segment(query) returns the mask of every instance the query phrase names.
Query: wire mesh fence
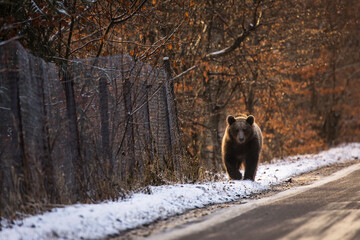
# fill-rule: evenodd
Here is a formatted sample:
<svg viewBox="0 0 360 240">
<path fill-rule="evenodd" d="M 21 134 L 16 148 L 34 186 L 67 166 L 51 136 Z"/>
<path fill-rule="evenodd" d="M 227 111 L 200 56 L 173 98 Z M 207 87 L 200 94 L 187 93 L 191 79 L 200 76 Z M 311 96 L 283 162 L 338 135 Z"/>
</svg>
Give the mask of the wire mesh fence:
<svg viewBox="0 0 360 240">
<path fill-rule="evenodd" d="M 172 74 L 164 69 L 153 68 L 144 62 L 136 61 L 131 57 L 126 55 L 77 60 L 67 63 L 66 77 L 61 78 L 62 67 L 56 66 L 30 54 L 16 41 L 0 47 L 0 195 L 1 215 L 10 215 L 11 211 L 20 209 L 24 202 L 62 203 L 72 203 L 82 199 L 80 192 L 86 195 L 86 199 L 97 200 L 106 197 L 106 189 L 121 189 L 124 185 L 142 181 L 149 165 L 159 170 L 166 168 L 176 172 L 180 171 L 179 129 L 177 120 L 173 89 L 170 79 Z M 69 109 L 69 93 L 65 88 L 72 85 L 77 128 L 71 128 L 71 113 Z"/>
</svg>

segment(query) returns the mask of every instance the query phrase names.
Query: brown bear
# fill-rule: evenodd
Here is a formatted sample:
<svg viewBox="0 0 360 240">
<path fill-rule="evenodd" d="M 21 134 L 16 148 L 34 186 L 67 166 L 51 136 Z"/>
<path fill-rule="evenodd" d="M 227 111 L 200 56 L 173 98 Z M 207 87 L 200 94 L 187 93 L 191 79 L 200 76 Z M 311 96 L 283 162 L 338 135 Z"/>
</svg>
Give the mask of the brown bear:
<svg viewBox="0 0 360 240">
<path fill-rule="evenodd" d="M 251 115 L 247 116 L 243 115 L 239 117 L 227 116 L 227 125 L 222 142 L 222 158 L 224 166 L 228 174 L 230 179 L 237 180 L 242 180 L 242 175 L 239 170 L 243 163 L 245 170 L 244 180 L 248 179 L 254 181 L 259 160 L 260 153 L 262 146 L 263 139 L 261 131 L 259 127 L 255 122 L 255 117 Z"/>
</svg>

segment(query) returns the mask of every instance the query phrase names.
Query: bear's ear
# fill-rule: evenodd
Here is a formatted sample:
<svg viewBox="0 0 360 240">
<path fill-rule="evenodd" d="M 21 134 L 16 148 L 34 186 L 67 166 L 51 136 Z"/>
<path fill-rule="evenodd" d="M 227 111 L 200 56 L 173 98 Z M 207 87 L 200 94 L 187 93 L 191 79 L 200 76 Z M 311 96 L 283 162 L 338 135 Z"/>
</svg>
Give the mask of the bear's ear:
<svg viewBox="0 0 360 240">
<path fill-rule="evenodd" d="M 246 122 L 250 124 L 251 126 L 253 124 L 255 119 L 254 116 L 250 115 L 249 115 L 246 120 Z"/>
<path fill-rule="evenodd" d="M 227 121 L 228 125 L 230 125 L 236 121 L 236 120 L 233 116 L 229 115 L 228 117 L 227 115 Z"/>
</svg>

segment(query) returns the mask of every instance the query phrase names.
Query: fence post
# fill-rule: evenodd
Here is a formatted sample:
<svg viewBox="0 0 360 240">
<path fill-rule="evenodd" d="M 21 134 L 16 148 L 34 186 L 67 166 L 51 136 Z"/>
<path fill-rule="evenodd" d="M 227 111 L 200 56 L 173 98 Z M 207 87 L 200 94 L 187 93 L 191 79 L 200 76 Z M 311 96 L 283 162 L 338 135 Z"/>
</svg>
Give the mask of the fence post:
<svg viewBox="0 0 360 240">
<path fill-rule="evenodd" d="M 112 170 L 114 166 L 114 164 L 112 164 L 112 159 L 109 141 L 110 136 L 109 129 L 108 97 L 108 91 L 107 80 L 104 76 L 99 79 L 99 110 L 100 114 L 101 130 L 101 135 L 103 159 L 103 163 L 105 167 L 106 174 L 109 176 L 113 175 L 112 174 Z"/>
<path fill-rule="evenodd" d="M 9 94 L 11 101 L 11 108 L 14 124 L 12 142 L 14 149 L 14 161 L 12 164 L 14 167 L 16 176 L 11 176 L 15 179 L 19 179 L 19 186 L 14 185 L 14 189 L 20 190 L 20 195 L 22 200 L 25 201 L 26 197 L 31 195 L 30 176 L 30 170 L 27 156 L 25 154 L 24 138 L 23 125 L 20 102 L 19 79 L 19 74 L 12 71 L 8 73 L 9 87 Z"/>
<path fill-rule="evenodd" d="M 154 154 L 153 150 L 151 134 L 152 134 L 151 130 L 150 117 L 149 102 L 148 97 L 149 99 L 148 88 L 149 84 L 148 86 L 147 80 L 143 80 L 145 81 L 141 81 L 141 86 L 142 92 L 145 96 L 145 105 L 143 111 L 142 109 L 144 120 L 144 126 L 145 142 L 146 158 L 147 159 L 151 162 L 155 161 L 154 160 Z M 143 166 L 141 167 L 146 167 L 146 161 L 143 161 Z"/>
<path fill-rule="evenodd" d="M 172 73 L 170 65 L 170 61 L 168 57 L 164 57 L 163 60 L 164 69 L 166 74 L 165 90 L 166 92 L 166 103 L 168 115 L 169 128 L 169 132 L 171 147 L 172 156 L 173 160 L 173 165 L 180 174 L 180 162 L 177 155 L 177 150 L 176 152 L 178 141 L 179 131 L 177 119 L 177 111 L 175 103 L 174 90 L 174 83 L 171 81 L 172 77 Z"/>
<path fill-rule="evenodd" d="M 74 81 L 71 77 L 69 67 L 66 62 L 61 68 L 62 82 L 64 86 L 66 104 L 68 125 L 70 134 L 68 142 L 70 145 L 72 152 L 72 159 L 73 169 L 76 175 L 76 179 L 75 188 L 73 194 L 78 196 L 78 200 L 86 200 L 86 185 L 85 178 L 86 180 L 80 146 L 79 132 L 77 118 L 76 105 L 74 89 Z"/>
<path fill-rule="evenodd" d="M 124 132 L 126 139 L 126 156 L 129 156 L 129 158 L 124 158 L 130 162 L 125 162 L 125 174 L 127 174 L 127 176 L 122 176 L 123 180 L 126 180 L 126 177 L 132 178 L 133 176 L 134 169 L 135 165 L 135 151 L 134 144 L 133 118 L 131 114 L 132 110 L 132 99 L 131 95 L 132 87 L 131 81 L 129 77 L 125 77 L 124 79 L 123 88 L 123 94 L 125 110 L 126 119 L 125 132 Z"/>
<path fill-rule="evenodd" d="M 41 103 L 41 110 L 42 114 L 41 118 L 42 124 L 42 131 L 41 135 L 43 140 L 43 149 L 44 155 L 41 159 L 42 168 L 44 173 L 44 185 L 51 202 L 54 203 L 60 199 L 58 189 L 56 185 L 55 170 L 54 165 L 54 161 L 51 155 L 50 136 L 49 126 L 47 122 L 47 116 L 48 114 L 46 104 L 46 93 L 47 89 L 45 86 L 45 82 L 49 77 L 47 71 L 47 66 L 45 62 L 41 58 L 40 64 L 42 72 L 41 77 L 39 81 L 39 91 L 41 95 L 40 99 Z"/>
</svg>

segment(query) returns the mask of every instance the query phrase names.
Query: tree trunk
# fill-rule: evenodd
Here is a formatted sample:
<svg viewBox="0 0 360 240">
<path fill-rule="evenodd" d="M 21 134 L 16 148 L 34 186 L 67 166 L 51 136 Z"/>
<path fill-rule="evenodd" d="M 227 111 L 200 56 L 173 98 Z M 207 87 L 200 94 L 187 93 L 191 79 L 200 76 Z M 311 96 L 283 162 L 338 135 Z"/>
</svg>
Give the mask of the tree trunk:
<svg viewBox="0 0 360 240">
<path fill-rule="evenodd" d="M 213 145 L 212 152 L 211 160 L 213 169 L 214 172 L 218 172 L 222 170 L 221 151 L 221 140 L 219 136 L 219 130 L 218 128 L 220 120 L 220 113 L 217 112 L 219 111 L 214 111 L 214 113 L 210 115 L 209 121 L 209 125 L 211 134 L 211 140 Z"/>
</svg>

